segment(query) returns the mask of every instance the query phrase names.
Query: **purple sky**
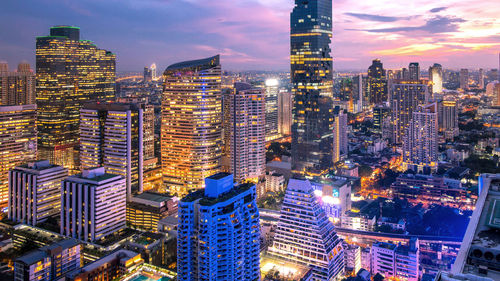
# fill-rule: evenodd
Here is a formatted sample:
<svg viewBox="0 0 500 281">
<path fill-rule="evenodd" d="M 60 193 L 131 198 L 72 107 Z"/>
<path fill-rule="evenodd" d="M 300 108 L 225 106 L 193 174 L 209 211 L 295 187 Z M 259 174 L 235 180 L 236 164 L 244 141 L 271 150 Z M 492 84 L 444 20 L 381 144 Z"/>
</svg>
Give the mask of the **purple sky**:
<svg viewBox="0 0 500 281">
<path fill-rule="evenodd" d="M 92 40 L 100 47 L 117 53 L 118 71 L 141 71 L 142 67 L 155 62 L 160 70 L 178 61 L 207 57 L 216 53 L 221 53 L 223 68 L 227 70 L 289 70 L 289 14 L 293 6 L 294 0 L 60 0 L 9 0 L 3 2 L 0 11 L 0 60 L 6 60 L 13 69 L 21 59 L 34 64 L 35 37 L 48 34 L 50 25 L 75 25 L 81 27 L 82 38 Z M 385 0 L 335 0 L 334 5 L 334 37 L 332 46 L 335 69 L 366 69 L 373 58 L 380 58 L 386 68 L 397 68 L 407 66 L 410 61 L 418 61 L 424 69 L 435 62 L 440 63 L 446 68 L 497 68 L 500 48 L 500 6 L 497 0 L 407 0 L 403 1 Z"/>
</svg>

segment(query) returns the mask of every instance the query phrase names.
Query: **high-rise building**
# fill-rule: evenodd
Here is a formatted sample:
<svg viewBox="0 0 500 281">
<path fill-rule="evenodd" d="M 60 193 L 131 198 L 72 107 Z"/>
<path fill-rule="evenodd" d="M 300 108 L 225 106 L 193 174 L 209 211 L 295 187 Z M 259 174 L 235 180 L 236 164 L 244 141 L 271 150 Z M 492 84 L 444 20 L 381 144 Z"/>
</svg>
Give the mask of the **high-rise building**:
<svg viewBox="0 0 500 281">
<path fill-rule="evenodd" d="M 469 88 L 469 73 L 468 69 L 461 69 L 459 75 L 460 88 L 464 90 L 470 89 Z"/>
<path fill-rule="evenodd" d="M 266 140 L 268 141 L 273 140 L 279 137 L 278 130 L 279 112 L 278 114 L 279 109 L 278 105 L 279 85 L 279 81 L 276 79 L 267 79 L 265 82 L 265 124 Z"/>
<path fill-rule="evenodd" d="M 371 252 L 371 259 L 372 274 L 381 274 L 386 278 L 395 277 L 399 279 L 411 281 L 416 281 L 420 280 L 419 276 L 419 256 L 418 239 L 412 238 L 408 244 L 409 245 L 394 244 L 382 242 L 378 242 L 372 245 Z"/>
<path fill-rule="evenodd" d="M 185 195 L 190 191 L 204 187 L 204 178 L 214 174 L 220 171 L 220 161 L 222 154 L 222 117 L 221 70 L 219 55 L 199 60 L 182 62 L 171 65 L 164 72 L 164 86 L 162 102 L 161 153 L 162 169 L 165 186 L 171 193 Z"/>
<path fill-rule="evenodd" d="M 10 170 L 17 166 L 36 160 L 37 152 L 36 105 L 32 104 L 33 105 L 0 106 L 0 196 L 0 206 L 7 207 L 8 199 L 8 174 Z"/>
<path fill-rule="evenodd" d="M 157 68 L 155 63 L 153 63 L 150 67 L 152 80 L 155 81 L 156 81 L 158 77 L 157 76 Z"/>
<path fill-rule="evenodd" d="M 122 176 L 105 173 L 104 167 L 101 167 L 82 171 L 84 172 L 67 178 L 62 182 L 61 215 L 61 234 L 84 241 L 93 242 L 104 238 L 125 228 L 126 220 L 126 181 Z"/>
<path fill-rule="evenodd" d="M 372 60 L 372 65 L 368 69 L 368 84 L 370 96 L 369 102 L 373 105 L 376 104 L 380 104 L 386 102 L 388 98 L 387 82 L 386 77 L 386 72 L 381 61 L 378 59 Z"/>
<path fill-rule="evenodd" d="M 158 229 L 158 221 L 166 217 L 177 214 L 178 206 L 178 198 L 169 196 L 162 194 L 150 192 L 145 192 L 132 197 L 131 199 L 127 204 L 127 223 L 128 225 L 138 229 L 155 231 Z"/>
<path fill-rule="evenodd" d="M 339 238 L 334 230 L 334 225 L 329 220 L 324 210 L 320 205 L 314 192 L 314 189 L 309 181 L 290 179 L 285 195 L 277 227 L 272 246 L 268 248 L 268 253 L 281 259 L 287 260 L 313 268 L 313 280 L 335 280 L 343 274 L 344 270 L 344 255 L 342 246 Z"/>
<path fill-rule="evenodd" d="M 438 122 L 439 132 L 443 134 L 446 140 L 453 140 L 454 137 L 458 136 L 459 132 L 458 121 L 458 109 L 456 101 L 448 101 L 444 100 L 446 101 L 441 101 L 437 103 L 438 109 Z"/>
<path fill-rule="evenodd" d="M 429 91 L 428 90 L 428 86 L 422 81 L 398 81 L 393 84 L 391 92 L 392 92 L 392 102 L 391 106 L 393 129 L 393 141 L 396 143 L 401 143 L 407 127 L 412 117 L 413 110 L 416 110 L 419 105 L 425 104 L 428 100 Z"/>
<path fill-rule="evenodd" d="M 38 108 L 38 135 L 39 159 L 46 159 L 54 164 L 63 166 L 69 169 L 71 174 L 79 170 L 78 157 L 79 129 L 80 109 L 82 104 L 89 101 L 108 101 L 114 99 L 115 93 L 115 55 L 108 51 L 99 48 L 90 40 L 80 40 L 80 28 L 71 26 L 55 26 L 50 29 L 50 36 L 36 37 L 36 100 Z"/>
<path fill-rule="evenodd" d="M 59 215 L 61 202 L 61 181 L 67 177 L 68 170 L 60 166 L 50 164 L 48 160 L 32 162 L 16 167 L 9 172 L 9 194 L 8 217 L 13 221 L 35 226 L 44 221 L 49 217 Z"/>
<path fill-rule="evenodd" d="M 0 105 L 20 105 L 35 104 L 35 86 L 36 82 L 35 75 L 33 71 L 28 63 L 20 63 L 18 66 L 17 71 L 13 72 L 9 72 L 8 65 L 7 63 L 0 62 Z"/>
<path fill-rule="evenodd" d="M 325 0 L 309 1 L 295 0 L 295 6 L 291 14 L 291 73 L 292 89 L 294 97 L 292 133 L 292 169 L 295 173 L 305 175 L 317 175 L 327 173 L 332 168 L 332 139 L 333 121 L 331 117 L 333 108 L 333 89 L 332 60 L 330 46 L 332 34 L 332 0 Z"/>
<path fill-rule="evenodd" d="M 373 108 L 373 123 L 374 131 L 380 134 L 382 134 L 382 130 L 384 122 L 389 117 L 390 113 L 390 108 L 389 108 L 385 106 L 377 106 Z"/>
<path fill-rule="evenodd" d="M 289 136 L 291 133 L 292 118 L 292 114 L 293 100 L 292 93 L 288 91 L 281 91 L 278 95 L 278 133 L 282 136 Z"/>
<path fill-rule="evenodd" d="M 409 75 L 408 79 L 411 80 L 420 80 L 420 67 L 418 62 L 413 62 L 409 64 Z"/>
<path fill-rule="evenodd" d="M 142 103 L 109 103 L 91 104 L 84 104 L 81 110 L 80 129 L 80 158 L 82 169 L 88 169 L 102 166 L 106 168 L 106 172 L 111 174 L 120 175 L 126 178 L 127 196 L 128 201 L 134 194 L 143 192 L 144 158 L 154 156 L 154 142 L 145 143 L 146 136 L 154 135 L 154 124 L 147 123 L 146 115 L 155 113 L 153 107 Z"/>
<path fill-rule="evenodd" d="M 334 120 L 333 139 L 333 162 L 335 163 L 340 161 L 342 157 L 346 156 L 348 152 L 348 139 L 347 114 L 339 107 L 335 107 L 333 115 Z"/>
<path fill-rule="evenodd" d="M 370 105 L 369 98 L 370 100 L 368 82 L 368 77 L 361 74 L 359 74 L 353 78 L 353 93 L 355 97 L 357 105 L 356 112 L 360 112 L 364 110 L 368 110 Z"/>
<path fill-rule="evenodd" d="M 152 80 L 152 70 L 146 66 L 145 68 L 144 66 L 143 77 L 143 81 L 144 83 L 149 82 L 153 81 Z"/>
<path fill-rule="evenodd" d="M 486 94 L 491 97 L 492 97 L 492 105 L 495 106 L 500 106 L 500 82 L 496 81 L 494 81 L 489 83 L 488 83 L 486 87 Z"/>
<path fill-rule="evenodd" d="M 412 113 L 412 119 L 409 124 L 405 135 L 403 139 L 403 165 L 406 169 L 410 169 L 416 172 L 422 171 L 427 173 L 437 169 L 438 143 L 437 135 L 438 131 L 438 126 L 437 107 L 436 102 L 428 105 L 422 106 Z"/>
<path fill-rule="evenodd" d="M 47 281 L 64 279 L 66 274 L 73 270 L 79 269 L 81 265 L 81 245 L 76 239 L 67 239 L 40 248 L 16 259 L 14 262 L 14 281 Z"/>
<path fill-rule="evenodd" d="M 263 177 L 265 173 L 266 153 L 266 103 L 266 95 L 262 89 L 254 88 L 249 84 L 243 83 L 235 83 L 234 90 L 224 95 L 224 105 L 229 112 L 227 123 L 225 126 L 226 142 L 228 142 L 228 149 L 226 152 L 230 160 L 229 169 L 237 182 L 241 182 L 247 179 Z"/>
<path fill-rule="evenodd" d="M 438 94 L 442 93 L 443 89 L 443 73 L 442 66 L 439 64 L 435 63 L 433 66 L 429 67 L 429 79 L 432 83 L 432 93 L 434 94 Z"/>
<path fill-rule="evenodd" d="M 178 279 L 182 281 L 195 280 L 260 280 L 260 234 L 259 213 L 256 202 L 256 188 L 254 184 L 246 183 L 238 185 L 233 183 L 233 175 L 225 173 L 219 173 L 206 178 L 205 189 L 194 192 L 183 198 L 179 204 L 179 219 L 177 247 L 177 265 Z"/>
<path fill-rule="evenodd" d="M 484 81 L 484 71 L 481 67 L 478 72 L 478 85 L 479 89 L 484 89 L 485 86 Z"/>
</svg>

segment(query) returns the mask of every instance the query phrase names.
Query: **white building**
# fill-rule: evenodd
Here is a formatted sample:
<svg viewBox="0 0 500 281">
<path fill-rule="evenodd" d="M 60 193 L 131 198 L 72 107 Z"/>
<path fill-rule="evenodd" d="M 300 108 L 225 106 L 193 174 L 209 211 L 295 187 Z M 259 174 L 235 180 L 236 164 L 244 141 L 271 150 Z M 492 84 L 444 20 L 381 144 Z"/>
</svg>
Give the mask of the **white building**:
<svg viewBox="0 0 500 281">
<path fill-rule="evenodd" d="M 278 130 L 278 117 L 279 113 L 278 106 L 278 97 L 279 81 L 276 79 L 267 79 L 265 82 L 265 127 L 266 141 L 270 141 L 275 139 L 279 137 Z"/>
<path fill-rule="evenodd" d="M 429 67 L 429 76 L 430 80 L 432 83 L 432 93 L 434 94 L 438 94 L 442 93 L 443 89 L 443 77 L 442 66 L 439 64 L 435 63 L 433 66 Z"/>
<path fill-rule="evenodd" d="M 418 241 L 416 238 L 412 238 L 408 245 L 395 244 L 380 242 L 373 244 L 371 250 L 371 264 L 372 268 L 371 273 L 374 275 L 378 273 L 382 275 L 386 278 L 391 277 L 397 277 L 397 278 L 409 281 L 418 281 L 420 276 L 419 269 L 419 254 Z"/>
<path fill-rule="evenodd" d="M 334 117 L 333 140 L 333 163 L 339 162 L 348 152 L 348 148 L 347 125 L 347 114 L 337 106 L 334 110 Z"/>
<path fill-rule="evenodd" d="M 361 263 L 361 249 L 358 245 L 346 243 L 347 242 L 343 242 L 344 255 L 345 261 L 345 265 L 346 271 L 350 271 L 351 272 L 356 273 L 362 268 Z"/>
<path fill-rule="evenodd" d="M 346 228 L 355 230 L 368 231 L 374 231 L 374 228 L 376 224 L 376 216 L 369 216 L 364 214 L 356 213 L 349 211 L 345 213 L 344 213 L 341 218 L 341 224 L 342 228 Z"/>
<path fill-rule="evenodd" d="M 62 182 L 61 219 L 61 234 L 82 240 L 92 242 L 103 238 L 124 228 L 126 223 L 126 180 L 122 176 L 105 173 L 104 167 L 100 167 L 84 171 L 80 174 L 69 177 Z"/>
<path fill-rule="evenodd" d="M 267 172 L 265 178 L 265 191 L 268 192 L 272 192 L 276 193 L 284 190 L 285 188 L 285 179 L 283 175 L 276 172 Z"/>
<path fill-rule="evenodd" d="M 363 248 L 361 251 L 361 267 L 369 272 L 371 272 L 371 249 L 369 248 Z"/>
<path fill-rule="evenodd" d="M 49 216 L 53 216 L 60 213 L 61 199 L 61 181 L 65 179 L 68 175 L 68 170 L 60 166 L 50 164 L 48 160 L 32 162 L 25 165 L 16 167 L 9 172 L 9 194 L 8 217 L 15 222 L 19 222 L 34 226 L 39 223 L 45 221 Z"/>
</svg>

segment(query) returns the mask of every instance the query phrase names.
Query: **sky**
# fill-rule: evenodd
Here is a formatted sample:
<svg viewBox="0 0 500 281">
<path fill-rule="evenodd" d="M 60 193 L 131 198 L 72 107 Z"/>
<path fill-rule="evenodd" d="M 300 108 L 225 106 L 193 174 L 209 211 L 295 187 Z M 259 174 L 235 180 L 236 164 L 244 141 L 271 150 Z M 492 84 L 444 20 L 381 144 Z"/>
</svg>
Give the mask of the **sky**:
<svg viewBox="0 0 500 281">
<path fill-rule="evenodd" d="M 3 0 L 0 11 L 0 61 L 5 59 L 13 69 L 20 61 L 25 60 L 34 65 L 35 57 L 35 36 L 48 35 L 50 27 L 56 25 L 72 25 L 81 27 L 81 37 L 95 42 L 97 46 L 114 52 L 117 56 L 117 71 L 142 71 L 143 67 L 155 62 L 160 70 L 175 62 L 206 57 L 220 53 L 223 70 L 289 70 L 289 17 L 294 4 L 294 0 L 22 0 Z M 446 68 L 498 68 L 500 47 L 500 6 L 497 0 L 402 0 L 333 0 L 333 33 L 332 52 L 335 70 L 366 69 L 374 58 L 380 58 L 386 68 L 406 67 L 409 62 L 418 61 L 423 69 L 434 63 L 440 63 Z"/>
</svg>

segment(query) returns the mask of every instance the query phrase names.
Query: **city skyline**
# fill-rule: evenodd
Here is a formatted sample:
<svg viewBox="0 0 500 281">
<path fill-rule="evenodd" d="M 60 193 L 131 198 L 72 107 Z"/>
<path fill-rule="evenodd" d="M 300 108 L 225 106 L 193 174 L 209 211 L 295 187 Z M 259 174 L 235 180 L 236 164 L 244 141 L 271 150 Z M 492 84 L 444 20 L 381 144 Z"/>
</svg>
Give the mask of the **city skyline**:
<svg viewBox="0 0 500 281">
<path fill-rule="evenodd" d="M 16 27 L 0 31 L 0 37 L 6 39 L 0 48 L 1 60 L 6 60 L 11 67 L 24 60 L 34 65 L 34 50 L 33 37 L 42 34 L 50 26 L 64 24 L 82 27 L 82 38 L 93 40 L 102 47 L 117 52 L 117 71 L 140 71 L 143 66 L 156 62 L 161 70 L 170 64 L 183 59 L 188 60 L 194 57 L 206 57 L 218 52 L 227 70 L 288 70 L 289 56 L 289 15 L 294 1 L 278 0 L 267 1 L 255 0 L 233 2 L 225 0 L 211 3 L 195 0 L 173 1 L 128 1 L 119 5 L 114 1 L 101 1 L 87 0 L 76 3 L 65 1 L 29 1 L 22 4 L 11 2 L 4 4 L 0 22 L 5 26 Z M 406 66 L 408 62 L 419 61 L 424 69 L 436 62 L 442 64 L 444 68 L 498 68 L 498 60 L 500 21 L 496 19 L 494 1 L 487 1 L 471 4 L 469 0 L 442 1 L 438 4 L 425 0 L 412 1 L 412 3 L 397 3 L 383 0 L 374 5 L 371 0 L 359 3 L 353 1 L 342 0 L 334 2 L 333 15 L 333 66 L 335 70 L 354 69 L 365 69 L 373 58 L 380 58 L 388 69 Z"/>
</svg>

